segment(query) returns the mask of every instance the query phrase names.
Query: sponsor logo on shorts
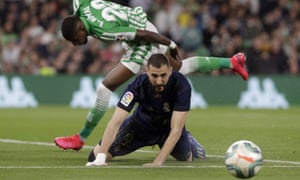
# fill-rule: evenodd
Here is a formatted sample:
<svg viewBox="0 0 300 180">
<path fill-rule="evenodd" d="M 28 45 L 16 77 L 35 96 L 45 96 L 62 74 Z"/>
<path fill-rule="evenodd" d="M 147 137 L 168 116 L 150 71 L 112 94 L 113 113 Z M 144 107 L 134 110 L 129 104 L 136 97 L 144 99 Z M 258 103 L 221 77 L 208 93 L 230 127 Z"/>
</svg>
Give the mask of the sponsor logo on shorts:
<svg viewBox="0 0 300 180">
<path fill-rule="evenodd" d="M 121 100 L 121 104 L 122 104 L 127 107 L 132 101 L 134 97 L 133 93 L 128 91 L 123 95 L 123 96 Z"/>
</svg>

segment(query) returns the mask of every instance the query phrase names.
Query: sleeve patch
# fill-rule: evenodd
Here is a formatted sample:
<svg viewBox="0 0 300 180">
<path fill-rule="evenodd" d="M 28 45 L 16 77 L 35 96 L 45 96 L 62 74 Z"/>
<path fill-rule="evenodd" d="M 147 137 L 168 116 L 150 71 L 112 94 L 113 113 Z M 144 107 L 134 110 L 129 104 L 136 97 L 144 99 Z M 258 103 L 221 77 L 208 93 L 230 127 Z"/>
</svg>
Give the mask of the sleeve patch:
<svg viewBox="0 0 300 180">
<path fill-rule="evenodd" d="M 121 100 L 121 104 L 122 104 L 127 107 L 132 101 L 134 97 L 133 93 L 129 91 L 127 91 L 123 96 Z"/>
</svg>

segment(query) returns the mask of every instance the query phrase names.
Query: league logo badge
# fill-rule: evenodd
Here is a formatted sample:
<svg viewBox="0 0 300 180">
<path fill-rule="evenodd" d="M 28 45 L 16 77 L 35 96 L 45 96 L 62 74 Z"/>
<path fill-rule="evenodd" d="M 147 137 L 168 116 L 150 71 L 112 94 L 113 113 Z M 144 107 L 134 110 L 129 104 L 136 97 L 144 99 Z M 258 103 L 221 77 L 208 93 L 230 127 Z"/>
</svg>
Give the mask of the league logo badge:
<svg viewBox="0 0 300 180">
<path fill-rule="evenodd" d="M 126 92 L 123 96 L 121 100 L 121 104 L 122 104 L 127 107 L 132 101 L 134 97 L 133 93 L 128 91 L 129 92 Z"/>
</svg>

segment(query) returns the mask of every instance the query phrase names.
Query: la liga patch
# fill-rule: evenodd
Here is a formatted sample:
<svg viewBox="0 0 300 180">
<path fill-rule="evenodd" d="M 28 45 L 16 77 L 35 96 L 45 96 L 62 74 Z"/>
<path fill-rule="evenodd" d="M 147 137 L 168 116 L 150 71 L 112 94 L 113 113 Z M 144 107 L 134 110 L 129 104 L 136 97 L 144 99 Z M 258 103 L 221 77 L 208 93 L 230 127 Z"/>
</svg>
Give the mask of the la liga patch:
<svg viewBox="0 0 300 180">
<path fill-rule="evenodd" d="M 121 104 L 122 104 L 127 107 L 132 101 L 134 97 L 133 93 L 129 91 L 127 91 L 123 96 L 121 100 Z"/>
</svg>

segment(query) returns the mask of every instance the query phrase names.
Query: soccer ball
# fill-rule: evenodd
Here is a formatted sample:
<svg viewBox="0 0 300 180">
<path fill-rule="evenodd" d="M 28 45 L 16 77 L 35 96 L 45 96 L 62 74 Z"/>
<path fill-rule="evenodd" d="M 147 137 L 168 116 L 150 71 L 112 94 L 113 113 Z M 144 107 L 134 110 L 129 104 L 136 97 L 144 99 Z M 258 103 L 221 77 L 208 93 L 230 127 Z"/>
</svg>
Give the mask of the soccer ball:
<svg viewBox="0 0 300 180">
<path fill-rule="evenodd" d="M 225 164 L 227 169 L 229 173 L 236 177 L 241 178 L 250 178 L 254 176 L 259 172 L 261 168 L 263 163 L 263 159 L 261 150 L 257 145 L 250 141 L 246 140 L 242 140 L 234 142 L 228 149 L 227 148 L 225 159 Z"/>
</svg>

